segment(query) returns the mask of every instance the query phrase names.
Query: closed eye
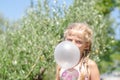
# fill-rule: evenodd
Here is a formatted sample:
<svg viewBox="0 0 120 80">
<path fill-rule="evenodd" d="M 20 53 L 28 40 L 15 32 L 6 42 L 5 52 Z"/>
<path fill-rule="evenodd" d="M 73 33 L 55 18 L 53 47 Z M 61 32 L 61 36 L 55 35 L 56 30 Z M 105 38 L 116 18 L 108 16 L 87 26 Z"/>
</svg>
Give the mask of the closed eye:
<svg viewBox="0 0 120 80">
<path fill-rule="evenodd" d="M 82 44 L 83 42 L 79 40 L 77 40 L 76 43 L 78 44 Z"/>
<path fill-rule="evenodd" d="M 68 41 L 72 41 L 72 39 L 67 39 Z"/>
</svg>

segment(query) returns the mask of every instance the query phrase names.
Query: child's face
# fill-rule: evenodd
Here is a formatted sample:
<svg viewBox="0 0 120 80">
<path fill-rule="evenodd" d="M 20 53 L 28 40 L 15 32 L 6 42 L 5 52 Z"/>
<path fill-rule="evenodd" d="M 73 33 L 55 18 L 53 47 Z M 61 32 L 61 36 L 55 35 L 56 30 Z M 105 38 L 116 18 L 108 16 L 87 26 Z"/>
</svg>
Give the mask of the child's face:
<svg viewBox="0 0 120 80">
<path fill-rule="evenodd" d="M 83 51 L 84 51 L 86 46 L 85 43 L 84 35 L 81 33 L 81 36 L 80 33 L 76 32 L 72 32 L 69 36 L 68 34 L 65 39 L 72 42 L 79 48 L 81 53 L 83 53 Z"/>
</svg>

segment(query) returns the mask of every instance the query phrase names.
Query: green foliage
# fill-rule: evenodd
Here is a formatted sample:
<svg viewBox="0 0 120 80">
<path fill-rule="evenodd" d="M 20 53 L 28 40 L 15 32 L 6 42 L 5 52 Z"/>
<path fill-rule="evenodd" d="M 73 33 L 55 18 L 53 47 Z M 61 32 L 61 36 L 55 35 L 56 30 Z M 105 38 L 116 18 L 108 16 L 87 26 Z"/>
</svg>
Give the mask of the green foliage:
<svg viewBox="0 0 120 80">
<path fill-rule="evenodd" d="M 1 26 L 5 26 L 4 23 L 5 23 L 5 19 L 1 13 L 0 14 L 0 34 L 4 33 L 3 28 L 5 28 Z"/>
<path fill-rule="evenodd" d="M 95 8 L 101 12 L 101 13 L 105 14 L 109 14 L 110 12 L 115 6 L 116 1 L 114 0 L 99 0 L 95 7 Z"/>
<path fill-rule="evenodd" d="M 64 30 L 67 26 L 69 24 L 73 22 L 86 22 L 90 25 L 94 32 L 94 36 L 93 43 L 92 47 L 93 49 L 91 53 L 91 58 L 99 62 L 100 71 L 102 72 L 106 71 L 107 67 L 112 65 L 111 60 L 110 54 L 112 54 L 113 50 L 111 46 L 112 45 L 113 45 L 115 41 L 114 41 L 113 37 L 111 37 L 112 33 L 110 26 L 111 25 L 108 16 L 107 17 L 102 13 L 99 12 L 102 11 L 94 7 L 100 2 L 97 0 L 75 0 L 73 4 L 69 8 L 64 4 L 60 5 L 57 1 L 51 5 L 49 3 L 51 2 L 48 0 L 44 0 L 42 1 L 38 0 L 38 4 L 35 6 L 32 5 L 26 12 L 26 16 L 17 24 L 16 22 L 14 25 L 9 26 L 9 27 L 5 33 L 0 35 L 0 64 L 0 79 L 5 80 L 31 80 L 35 79 L 39 77 L 39 75 L 43 76 L 44 80 L 53 80 L 55 77 L 55 64 L 53 55 L 55 46 L 62 40 L 63 40 L 63 34 Z M 42 75 L 41 69 L 45 69 L 45 71 Z"/>
<path fill-rule="evenodd" d="M 12 32 L 11 29 L 3 36 L 4 38 L 1 37 L 0 48 L 2 49 L 0 50 L 1 56 L 0 54 L 1 60 L 0 58 L 1 63 L 0 64 L 1 66 L 0 71 L 1 69 L 0 76 L 1 74 L 0 79 L 5 80 L 3 79 L 11 80 L 15 80 L 13 79 L 20 80 L 26 79 L 28 80 L 32 80 L 38 73 L 38 75 L 42 73 L 40 73 L 40 68 L 50 69 L 51 68 L 55 68 L 53 57 L 53 51 L 56 44 L 61 40 L 61 36 L 60 36 L 62 32 L 61 31 L 59 31 L 63 29 L 59 27 L 59 21 L 60 21 L 58 16 L 51 17 L 50 18 L 49 13 L 47 10 L 48 8 L 41 10 L 44 8 L 40 8 L 43 6 L 38 5 L 35 11 L 34 8 L 32 8 L 28 9 L 28 10 L 25 17 L 23 19 L 20 26 L 21 26 L 21 29 L 17 30 L 15 28 Z M 48 3 L 44 2 L 45 5 L 48 5 Z M 54 74 L 55 69 L 53 69 L 52 71 Z M 51 77 L 51 76 L 47 78 L 50 79 Z M 54 15 L 56 14 L 54 11 Z M 48 73 L 47 71 L 46 69 L 46 73 Z"/>
</svg>

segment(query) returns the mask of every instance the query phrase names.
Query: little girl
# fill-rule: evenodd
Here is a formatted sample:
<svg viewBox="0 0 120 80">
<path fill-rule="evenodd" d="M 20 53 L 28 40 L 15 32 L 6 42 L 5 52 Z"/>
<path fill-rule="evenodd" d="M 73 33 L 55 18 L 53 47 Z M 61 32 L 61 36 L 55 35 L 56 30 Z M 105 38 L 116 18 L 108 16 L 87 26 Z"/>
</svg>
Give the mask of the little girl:
<svg viewBox="0 0 120 80">
<path fill-rule="evenodd" d="M 93 60 L 89 59 L 89 53 L 91 49 L 92 39 L 92 31 L 87 24 L 83 23 L 74 23 L 70 25 L 69 25 L 67 29 L 65 30 L 64 35 L 65 40 L 67 40 L 72 42 L 80 49 L 80 53 L 81 57 L 79 62 L 76 66 L 71 69 L 65 70 L 59 66 L 57 64 L 56 76 L 56 80 L 100 80 L 100 77 L 98 68 L 96 64 Z"/>
</svg>

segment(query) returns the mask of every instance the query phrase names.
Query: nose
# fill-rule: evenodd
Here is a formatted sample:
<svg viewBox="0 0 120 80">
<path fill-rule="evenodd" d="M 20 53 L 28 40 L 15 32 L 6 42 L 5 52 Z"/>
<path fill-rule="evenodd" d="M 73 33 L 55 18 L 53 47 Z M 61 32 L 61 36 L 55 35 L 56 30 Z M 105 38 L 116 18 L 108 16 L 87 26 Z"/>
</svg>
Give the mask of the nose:
<svg viewBox="0 0 120 80">
<path fill-rule="evenodd" d="M 72 43 L 76 44 L 75 40 L 72 40 Z"/>
</svg>

